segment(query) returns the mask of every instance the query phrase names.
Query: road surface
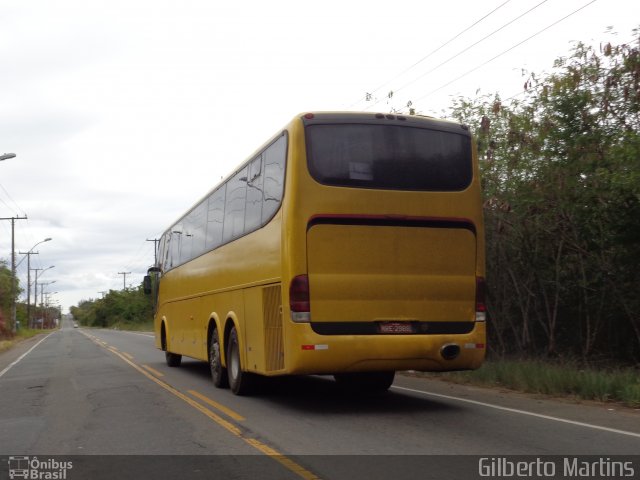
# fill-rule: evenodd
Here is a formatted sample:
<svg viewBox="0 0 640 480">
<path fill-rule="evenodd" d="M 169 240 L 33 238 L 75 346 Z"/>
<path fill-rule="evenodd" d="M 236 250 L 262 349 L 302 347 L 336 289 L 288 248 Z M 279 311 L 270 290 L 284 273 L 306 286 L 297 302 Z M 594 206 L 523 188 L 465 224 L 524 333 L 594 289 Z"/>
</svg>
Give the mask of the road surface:
<svg viewBox="0 0 640 480">
<path fill-rule="evenodd" d="M 187 478 L 372 478 L 481 478 L 478 455 L 495 467 L 504 456 L 525 455 L 528 461 L 539 457 L 561 462 L 587 455 L 611 464 L 621 455 L 640 454 L 640 411 L 608 405 L 583 405 L 458 385 L 399 374 L 389 393 L 371 396 L 352 396 L 340 390 L 330 377 L 299 377 L 270 380 L 256 397 L 236 397 L 228 390 L 216 389 L 211 382 L 207 364 L 185 358 L 180 369 L 167 367 L 162 353 L 155 348 L 152 334 L 78 328 L 66 323 L 61 330 L 35 338 L 0 356 L 0 474 L 7 471 L 3 464 L 9 456 L 70 457 L 98 473 L 103 467 L 123 478 L 176 478 L 176 469 Z M 104 455 L 136 455 L 144 457 L 112 457 L 106 464 Z M 640 461 L 635 456 L 634 473 L 640 478 Z"/>
</svg>

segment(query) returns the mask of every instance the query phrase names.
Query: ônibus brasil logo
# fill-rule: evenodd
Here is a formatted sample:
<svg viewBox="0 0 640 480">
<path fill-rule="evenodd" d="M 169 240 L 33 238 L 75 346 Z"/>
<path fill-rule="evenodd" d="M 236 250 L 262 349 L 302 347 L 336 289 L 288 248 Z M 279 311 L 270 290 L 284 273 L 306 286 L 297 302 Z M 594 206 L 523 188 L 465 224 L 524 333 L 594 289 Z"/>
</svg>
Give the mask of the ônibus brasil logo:
<svg viewBox="0 0 640 480">
<path fill-rule="evenodd" d="M 53 459 L 40 460 L 36 457 L 22 456 L 10 456 L 8 460 L 9 478 L 13 480 L 18 478 L 34 480 L 67 480 L 67 471 L 73 469 L 72 462 L 68 461 L 60 461 Z"/>
</svg>

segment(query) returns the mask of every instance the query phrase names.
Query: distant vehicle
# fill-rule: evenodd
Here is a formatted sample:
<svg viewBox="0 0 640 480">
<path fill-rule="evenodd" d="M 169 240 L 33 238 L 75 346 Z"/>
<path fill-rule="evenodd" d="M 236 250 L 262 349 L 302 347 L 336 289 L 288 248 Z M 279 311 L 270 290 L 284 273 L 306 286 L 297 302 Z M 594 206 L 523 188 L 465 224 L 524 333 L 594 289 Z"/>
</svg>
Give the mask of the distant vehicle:
<svg viewBox="0 0 640 480">
<path fill-rule="evenodd" d="M 168 366 L 179 366 L 183 355 L 209 362 L 215 386 L 230 387 L 235 394 L 250 393 L 254 373 L 267 376 L 298 374 L 333 374 L 339 383 L 362 390 L 383 391 L 390 388 L 397 370 L 441 371 L 479 368 L 485 358 L 485 258 L 481 192 L 476 151 L 468 126 L 426 117 L 368 113 L 309 113 L 296 117 L 227 178 L 166 230 L 160 239 L 157 263 L 145 278 L 145 292 L 153 293 L 156 311 L 154 323 L 156 346 L 165 352 Z"/>
<path fill-rule="evenodd" d="M 76 322 L 74 322 L 73 325 L 74 328 L 78 328 L 78 323 Z"/>
</svg>

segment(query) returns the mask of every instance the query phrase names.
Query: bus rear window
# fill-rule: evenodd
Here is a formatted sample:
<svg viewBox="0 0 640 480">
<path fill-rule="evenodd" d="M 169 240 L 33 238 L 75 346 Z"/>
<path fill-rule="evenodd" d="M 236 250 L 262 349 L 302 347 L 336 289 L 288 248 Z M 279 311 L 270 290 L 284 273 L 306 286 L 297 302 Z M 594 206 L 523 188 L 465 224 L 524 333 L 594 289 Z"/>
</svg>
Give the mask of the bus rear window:
<svg viewBox="0 0 640 480">
<path fill-rule="evenodd" d="M 311 175 L 322 184 L 340 186 L 383 189 L 428 191 L 459 191 L 468 187 L 472 179 L 471 141 L 468 135 L 416 127 L 366 124 L 315 124 L 306 126 L 306 133 L 308 164 Z"/>
</svg>

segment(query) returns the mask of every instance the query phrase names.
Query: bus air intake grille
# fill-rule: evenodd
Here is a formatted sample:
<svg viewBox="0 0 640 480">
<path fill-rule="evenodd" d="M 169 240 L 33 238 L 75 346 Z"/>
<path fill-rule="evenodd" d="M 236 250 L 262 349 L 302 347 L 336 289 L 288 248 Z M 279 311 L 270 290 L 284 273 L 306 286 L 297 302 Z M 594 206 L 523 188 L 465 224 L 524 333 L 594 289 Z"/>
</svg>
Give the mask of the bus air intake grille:
<svg viewBox="0 0 640 480">
<path fill-rule="evenodd" d="M 265 287 L 263 290 L 263 315 L 265 330 L 265 353 L 266 367 L 267 371 L 276 371 L 284 369 L 284 358 L 283 331 L 281 309 L 281 288 L 279 284 L 278 286 Z"/>
</svg>

